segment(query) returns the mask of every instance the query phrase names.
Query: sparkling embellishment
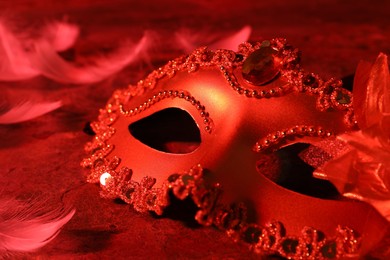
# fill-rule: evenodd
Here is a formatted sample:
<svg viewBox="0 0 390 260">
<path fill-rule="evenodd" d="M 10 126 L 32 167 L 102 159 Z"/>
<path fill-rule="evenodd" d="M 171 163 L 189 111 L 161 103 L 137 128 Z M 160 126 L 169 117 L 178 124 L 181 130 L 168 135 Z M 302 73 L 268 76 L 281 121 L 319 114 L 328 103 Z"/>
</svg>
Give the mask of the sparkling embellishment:
<svg viewBox="0 0 390 260">
<path fill-rule="evenodd" d="M 112 176 L 107 172 L 103 173 L 100 177 L 100 184 L 104 186 L 106 185 L 106 180 L 110 178 Z"/>
<path fill-rule="evenodd" d="M 107 170 L 102 168 L 101 179 L 105 179 L 102 183 L 102 197 L 109 198 L 119 198 L 130 204 L 139 212 L 153 211 L 161 215 L 165 207 L 169 205 L 169 191 L 172 191 L 174 196 L 180 199 L 191 198 L 199 208 L 195 218 L 200 224 L 208 226 L 213 225 L 225 231 L 234 239 L 241 239 L 249 244 L 250 248 L 256 252 L 261 253 L 277 254 L 288 259 L 328 259 L 339 258 L 356 254 L 359 248 L 360 238 L 352 229 L 344 227 L 337 228 L 335 237 L 329 239 L 324 236 L 319 236 L 320 231 L 307 227 L 302 230 L 300 237 L 292 237 L 287 235 L 286 230 L 281 222 L 271 222 L 262 226 L 255 224 L 247 223 L 245 203 L 235 203 L 227 206 L 221 202 L 222 187 L 218 183 L 212 184 L 204 182 L 204 171 L 199 164 L 186 172 L 179 174 L 173 174 L 166 179 L 160 188 L 154 188 L 156 179 L 146 176 L 139 182 L 133 181 L 131 170 L 126 167 L 116 170 L 118 164 L 111 164 L 110 173 L 102 171 Z"/>
<path fill-rule="evenodd" d="M 279 74 L 281 67 L 281 60 L 276 56 L 277 50 L 272 47 L 269 41 L 264 41 L 261 45 L 259 49 L 255 51 L 247 57 L 243 63 L 242 68 L 242 74 L 244 79 L 250 83 L 254 85 L 259 86 L 263 85 L 273 80 Z"/>
<path fill-rule="evenodd" d="M 300 125 L 302 126 L 296 126 L 269 134 L 265 137 L 258 140 L 252 149 L 256 152 L 262 152 L 271 149 L 276 150 L 285 143 L 292 138 L 306 137 L 319 137 L 323 138 L 332 136 L 332 132 L 324 130 L 322 127 L 310 126 Z"/>
<path fill-rule="evenodd" d="M 299 245 L 299 241 L 296 239 L 287 238 L 286 240 L 285 238 L 281 244 L 282 248 L 281 249 L 288 255 L 292 255 L 296 254 L 298 245 Z"/>
<path fill-rule="evenodd" d="M 282 96 L 290 92 L 291 87 L 287 84 L 286 86 L 274 88 L 269 90 L 254 90 L 245 88 L 240 85 L 239 84 L 234 74 L 231 70 L 225 68 L 225 67 L 221 66 L 220 69 L 225 79 L 227 80 L 229 84 L 233 89 L 234 90 L 241 95 L 244 95 L 249 98 L 257 98 L 255 99 L 268 98 Z"/>
<path fill-rule="evenodd" d="M 336 234 L 333 238 L 328 238 L 324 236 L 316 236 L 320 232 L 314 229 L 307 227 L 303 228 L 301 237 L 291 237 L 286 235 L 285 228 L 281 222 L 271 222 L 262 227 L 256 224 L 243 224 L 241 230 L 238 232 L 244 241 L 250 244 L 251 249 L 258 253 L 277 254 L 288 259 L 307 259 L 311 260 L 322 259 L 333 259 L 347 257 L 356 257 L 360 243 L 360 237 L 351 230 L 352 229 L 337 227 Z M 353 235 L 349 236 L 344 233 L 345 230 L 351 231 Z M 315 237 L 308 238 L 308 232 L 315 235 Z M 231 231 L 229 234 L 232 235 Z"/>
<path fill-rule="evenodd" d="M 348 104 L 352 101 L 351 100 L 349 96 L 344 94 L 340 92 L 338 94 L 337 92 L 336 100 L 338 103 L 343 104 Z"/>
</svg>

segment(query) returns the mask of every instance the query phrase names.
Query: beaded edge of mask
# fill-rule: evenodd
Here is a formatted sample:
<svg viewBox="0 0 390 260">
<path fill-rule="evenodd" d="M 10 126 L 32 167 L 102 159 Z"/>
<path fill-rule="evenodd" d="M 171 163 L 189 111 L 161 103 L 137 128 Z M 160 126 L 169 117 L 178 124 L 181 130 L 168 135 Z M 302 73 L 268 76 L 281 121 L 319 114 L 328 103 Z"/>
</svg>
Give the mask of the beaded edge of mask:
<svg viewBox="0 0 390 260">
<path fill-rule="evenodd" d="M 183 173 L 171 174 L 159 189 L 154 187 L 155 179 L 146 176 L 139 182 L 131 181 L 131 170 L 125 166 L 116 171 L 121 159 L 115 157 L 110 168 L 104 169 L 107 174 L 101 193 L 102 198 L 119 198 L 130 204 L 139 212 L 153 211 L 160 215 L 169 204 L 169 193 L 182 200 L 188 197 L 192 199 L 198 208 L 195 218 L 201 225 L 208 226 L 212 225 L 226 232 L 233 240 L 246 242 L 254 252 L 262 254 L 276 254 L 291 259 L 301 258 L 308 259 L 332 259 L 351 256 L 356 256 L 360 245 L 360 237 L 355 231 L 347 227 L 337 226 L 334 237 L 328 238 L 320 231 L 310 227 L 304 227 L 299 237 L 287 235 L 286 229 L 281 222 L 275 221 L 262 225 L 247 223 L 246 219 L 247 211 L 244 202 L 238 202 L 227 205 L 220 201 L 224 189 L 219 183 L 211 184 L 206 183 L 203 168 L 198 165 Z"/>
</svg>

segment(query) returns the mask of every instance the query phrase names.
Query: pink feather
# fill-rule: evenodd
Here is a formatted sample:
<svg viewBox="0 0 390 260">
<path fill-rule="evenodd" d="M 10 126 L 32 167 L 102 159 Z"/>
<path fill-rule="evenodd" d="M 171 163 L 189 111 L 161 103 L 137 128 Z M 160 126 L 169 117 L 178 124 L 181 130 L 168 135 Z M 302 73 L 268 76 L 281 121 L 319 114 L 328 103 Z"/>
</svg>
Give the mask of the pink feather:
<svg viewBox="0 0 390 260">
<path fill-rule="evenodd" d="M 237 51 L 238 49 L 239 44 L 240 44 L 248 40 L 251 34 L 252 30 L 251 26 L 247 25 L 237 32 L 229 36 L 223 38 L 213 43 L 208 47 L 211 49 L 224 49 Z"/>
<path fill-rule="evenodd" d="M 46 25 L 46 26 L 43 30 L 43 35 L 56 51 L 64 51 L 72 47 L 75 43 L 79 35 L 80 31 L 77 25 L 59 21 L 55 21 Z"/>
<path fill-rule="evenodd" d="M 3 21 L 0 21 L 0 80 L 6 80 L 6 81 L 27 79 L 39 75 L 39 71 L 35 68 L 31 64 L 26 50 L 22 43 L 21 39 L 17 39 L 15 35 L 11 33 Z"/>
<path fill-rule="evenodd" d="M 237 46 L 243 42 L 247 41 L 249 39 L 252 29 L 250 26 L 245 26 L 237 32 L 236 32 L 228 36 L 223 36 L 205 32 L 201 33 L 197 33 L 191 32 L 187 30 L 183 30 L 176 32 L 175 37 L 178 43 L 186 52 L 190 52 L 194 49 L 201 46 L 206 45 L 211 49 L 220 49 L 237 50 Z"/>
<path fill-rule="evenodd" d="M 108 55 L 92 57 L 90 60 L 91 65 L 82 65 L 64 60 L 58 53 L 58 51 L 63 51 L 72 47 L 76 40 L 79 33 L 79 28 L 75 25 L 70 24 L 63 22 L 55 22 L 48 24 L 39 30 L 34 32 L 34 35 L 39 35 L 39 37 L 33 37 L 28 35 L 28 33 L 15 33 L 6 22 L 0 20 L 0 80 L 11 81 L 28 79 L 40 75 L 42 75 L 59 82 L 75 84 L 85 84 L 98 82 L 119 71 L 137 59 L 149 46 L 150 38 L 150 34 L 146 33 L 136 44 L 124 44 L 119 48 Z M 32 30 L 31 28 L 24 28 L 25 31 Z"/>
<path fill-rule="evenodd" d="M 47 211 L 46 201 L 42 201 L 37 199 L 26 202 L 22 202 L 17 200 L 3 200 L 0 201 L 0 251 L 25 252 L 34 251 L 42 247 L 54 239 L 58 234 L 61 228 L 73 217 L 75 210 L 62 207 L 58 207 L 51 210 Z"/>
<path fill-rule="evenodd" d="M 142 52 L 147 48 L 149 41 L 149 35 L 146 33 L 136 45 L 126 44 L 114 52 L 107 56 L 102 56 L 95 57 L 92 61 L 94 65 L 78 66 L 73 63 L 66 61 L 56 53 L 55 49 L 47 42 L 43 41 L 36 45 L 35 53 L 30 56 L 30 60 L 35 67 L 38 68 L 41 74 L 51 79 L 59 82 L 77 84 L 86 84 L 100 81 L 116 73 L 137 59 Z"/>
<path fill-rule="evenodd" d="M 0 124 L 9 124 L 18 123 L 30 120 L 50 112 L 58 108 L 62 105 L 61 101 L 51 102 L 46 102 L 34 103 L 30 101 L 27 101 L 16 105 L 6 112 L 0 115 Z"/>
</svg>

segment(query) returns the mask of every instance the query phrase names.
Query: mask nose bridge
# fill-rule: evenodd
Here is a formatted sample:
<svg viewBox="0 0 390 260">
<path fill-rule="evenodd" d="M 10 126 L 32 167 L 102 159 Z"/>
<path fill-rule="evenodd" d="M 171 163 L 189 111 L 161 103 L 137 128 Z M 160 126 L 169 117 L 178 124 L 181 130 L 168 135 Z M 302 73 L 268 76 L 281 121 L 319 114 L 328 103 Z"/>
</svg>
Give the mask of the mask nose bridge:
<svg viewBox="0 0 390 260">
<path fill-rule="evenodd" d="M 211 161 L 210 163 L 215 166 L 213 172 L 217 175 L 217 179 L 222 185 L 227 194 L 235 194 L 239 196 L 245 196 L 246 190 L 257 177 L 256 166 L 256 162 L 259 155 L 251 150 L 256 141 L 257 135 L 251 132 L 254 125 L 254 121 L 257 111 L 253 105 L 260 100 L 253 100 L 253 102 L 248 102 L 248 98 L 233 91 L 224 91 L 230 94 L 224 97 L 231 104 L 225 107 L 225 111 L 219 111 L 219 116 L 216 125 L 215 133 L 212 137 L 214 140 L 212 144 L 216 146 L 213 150 L 213 154 L 206 155 L 207 159 Z"/>
</svg>

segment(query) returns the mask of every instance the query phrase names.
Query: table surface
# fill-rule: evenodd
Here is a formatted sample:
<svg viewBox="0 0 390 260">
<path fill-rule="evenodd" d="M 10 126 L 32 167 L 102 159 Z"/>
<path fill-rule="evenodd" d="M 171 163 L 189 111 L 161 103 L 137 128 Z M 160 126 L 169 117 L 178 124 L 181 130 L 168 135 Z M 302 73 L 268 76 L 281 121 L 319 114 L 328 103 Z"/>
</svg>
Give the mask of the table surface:
<svg viewBox="0 0 390 260">
<path fill-rule="evenodd" d="M 82 131 L 86 123 L 95 119 L 114 89 L 136 82 L 154 68 L 182 53 L 174 39 L 174 33 L 185 30 L 198 37 L 197 42 L 202 45 L 236 31 L 246 25 L 253 26 L 251 40 L 285 37 L 303 52 L 302 63 L 306 70 L 315 72 L 324 77 L 345 77 L 353 74 L 360 59 L 373 61 L 379 52 L 390 53 L 390 1 L 349 0 L 289 1 L 280 0 L 266 1 L 230 0 L 218 1 L 194 0 L 174 1 L 78 0 L 60 1 L 40 0 L 26 1 L 0 1 L 0 9 L 5 17 L 11 17 L 27 27 L 55 19 L 65 19 L 78 25 L 81 29 L 80 37 L 72 50 L 76 55 L 91 55 L 114 47 L 126 40 L 137 41 L 145 31 L 152 31 L 156 37 L 147 61 L 134 63 L 115 75 L 95 84 L 83 85 L 72 85 L 60 84 L 43 77 L 17 82 L 0 82 L 0 94 L 8 89 L 45 91 L 50 98 L 63 100 L 64 106 L 51 113 L 27 122 L 10 125 L 0 125 L 0 160 L 1 170 L 0 187 L 3 196 L 24 197 L 39 195 L 48 196 L 53 204 L 63 202 L 76 208 L 77 212 L 55 240 L 36 253 L 17 255 L 22 258 L 47 259 L 107 259 L 111 258 L 148 259 L 250 259 L 259 257 L 249 251 L 246 245 L 234 242 L 223 233 L 215 229 L 196 226 L 190 218 L 173 213 L 166 217 L 158 218 L 150 214 L 139 214 L 125 204 L 99 198 L 99 187 L 85 182 L 86 172 L 80 168 L 80 162 L 84 157 L 83 145 L 92 138 Z"/>
</svg>

